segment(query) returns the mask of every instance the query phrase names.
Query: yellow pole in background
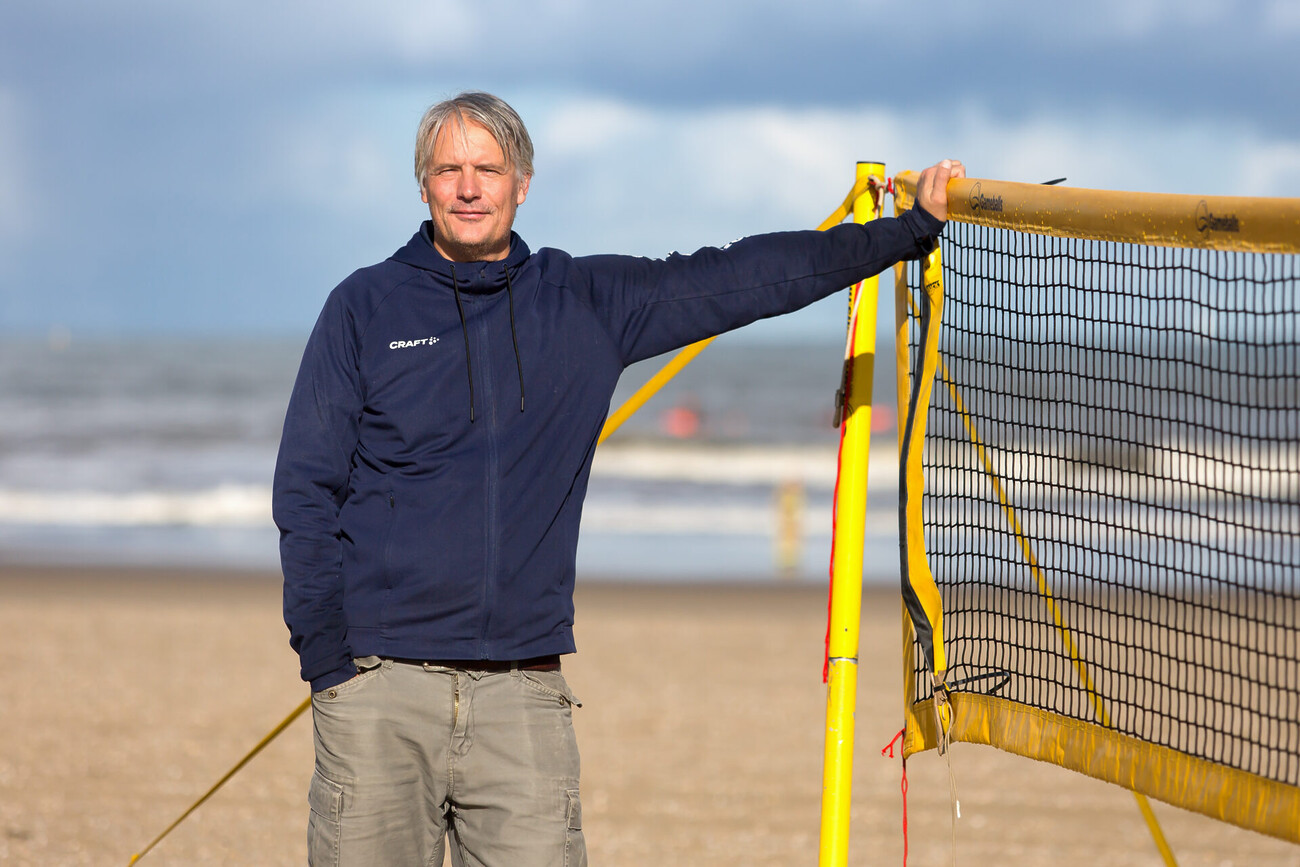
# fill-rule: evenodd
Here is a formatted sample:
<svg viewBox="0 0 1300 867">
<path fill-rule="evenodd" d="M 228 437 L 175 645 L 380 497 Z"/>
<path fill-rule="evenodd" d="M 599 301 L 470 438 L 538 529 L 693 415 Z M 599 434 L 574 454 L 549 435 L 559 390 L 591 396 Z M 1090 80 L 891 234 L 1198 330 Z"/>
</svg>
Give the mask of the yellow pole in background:
<svg viewBox="0 0 1300 867">
<path fill-rule="evenodd" d="M 857 308 L 856 317 L 850 317 L 851 351 L 845 362 L 849 369 L 849 385 L 844 414 L 835 513 L 830 619 L 828 633 L 828 693 L 819 866 L 836 867 L 847 864 L 851 794 L 864 539 L 877 314 L 877 277 L 860 282 L 850 295 L 850 309 Z M 875 197 L 866 180 L 876 178 L 879 190 L 884 190 L 885 168 L 882 163 L 857 163 L 857 186 L 865 191 L 854 200 L 854 220 L 862 224 L 876 217 Z"/>
</svg>

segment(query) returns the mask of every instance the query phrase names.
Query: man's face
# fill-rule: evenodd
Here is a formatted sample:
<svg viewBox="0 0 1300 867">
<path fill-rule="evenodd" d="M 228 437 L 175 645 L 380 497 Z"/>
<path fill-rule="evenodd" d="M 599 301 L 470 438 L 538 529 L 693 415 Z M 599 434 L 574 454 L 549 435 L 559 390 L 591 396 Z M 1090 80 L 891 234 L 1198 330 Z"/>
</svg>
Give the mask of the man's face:
<svg viewBox="0 0 1300 867">
<path fill-rule="evenodd" d="M 508 164 L 502 149 L 485 127 L 468 119 L 464 126 L 453 119 L 442 128 L 435 142 L 428 173 L 423 182 L 422 200 L 428 204 L 435 231 L 434 246 L 447 259 L 458 262 L 493 261 L 505 258 L 509 252 L 510 234 L 517 208 L 525 201 L 530 177 L 519 178 L 514 166 Z"/>
</svg>

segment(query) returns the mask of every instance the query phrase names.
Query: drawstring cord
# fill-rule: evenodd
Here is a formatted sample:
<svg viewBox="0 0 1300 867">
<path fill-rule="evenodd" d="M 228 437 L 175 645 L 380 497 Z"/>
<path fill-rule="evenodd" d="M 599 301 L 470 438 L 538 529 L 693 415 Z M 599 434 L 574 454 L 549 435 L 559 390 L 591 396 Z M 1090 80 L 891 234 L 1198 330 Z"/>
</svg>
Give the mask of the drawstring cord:
<svg viewBox="0 0 1300 867">
<path fill-rule="evenodd" d="M 516 331 L 512 287 L 509 266 L 502 266 L 505 274 L 511 329 L 512 342 L 516 359 L 520 390 L 520 412 L 524 412 L 524 384 L 521 358 L 519 350 Z"/>
<path fill-rule="evenodd" d="M 473 423 L 476 417 L 475 406 L 475 392 L 472 371 L 472 366 L 467 323 L 454 264 L 450 269 L 457 308 L 460 320 L 465 347 L 467 375 L 470 395 L 470 419 Z M 525 403 L 524 380 L 517 336 L 512 286 L 509 267 L 503 266 L 505 274 L 513 350 L 515 355 L 520 391 L 520 412 L 524 411 Z"/>
<path fill-rule="evenodd" d="M 475 418 L 475 397 L 469 341 L 466 319 L 461 298 L 458 287 L 458 282 L 454 265 L 451 265 L 451 273 L 454 293 L 465 345 L 466 363 L 470 397 L 470 419 L 473 424 Z"/>
</svg>

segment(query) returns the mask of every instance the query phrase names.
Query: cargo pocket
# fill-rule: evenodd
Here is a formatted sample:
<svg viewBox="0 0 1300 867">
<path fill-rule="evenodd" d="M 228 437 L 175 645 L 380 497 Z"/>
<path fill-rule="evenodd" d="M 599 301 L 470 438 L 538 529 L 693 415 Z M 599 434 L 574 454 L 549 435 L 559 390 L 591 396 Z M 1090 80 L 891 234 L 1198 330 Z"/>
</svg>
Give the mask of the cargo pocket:
<svg viewBox="0 0 1300 867">
<path fill-rule="evenodd" d="M 316 692 L 312 693 L 313 706 L 318 709 L 325 705 L 341 699 L 358 689 L 377 676 L 382 673 L 382 663 L 378 656 L 361 657 L 353 661 L 358 673 L 351 678 L 335 686 Z"/>
<path fill-rule="evenodd" d="M 339 864 L 341 835 L 341 816 L 344 799 L 344 786 L 327 779 L 317 769 L 312 776 L 308 796 L 310 810 L 308 830 L 308 860 L 311 867 L 326 867 Z"/>
<path fill-rule="evenodd" d="M 565 846 L 565 867 L 587 867 L 587 856 L 582 826 L 581 806 L 578 789 L 566 790 L 567 802 L 567 816 Z"/>
<path fill-rule="evenodd" d="M 519 674 L 522 678 L 523 682 L 538 692 L 573 707 L 581 707 L 582 703 L 572 692 L 560 671 L 546 672 L 527 670 L 520 670 Z"/>
</svg>

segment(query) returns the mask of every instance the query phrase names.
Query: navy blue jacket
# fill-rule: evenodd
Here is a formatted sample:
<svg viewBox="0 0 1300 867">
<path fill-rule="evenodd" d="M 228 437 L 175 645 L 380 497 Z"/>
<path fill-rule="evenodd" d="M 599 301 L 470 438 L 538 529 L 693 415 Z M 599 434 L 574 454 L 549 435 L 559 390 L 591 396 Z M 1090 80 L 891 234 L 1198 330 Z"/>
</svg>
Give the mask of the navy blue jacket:
<svg viewBox="0 0 1300 867">
<path fill-rule="evenodd" d="M 409 659 L 508 660 L 574 652 L 572 590 L 580 516 L 596 443 L 619 375 L 630 364 L 764 318 L 798 309 L 906 258 L 917 257 L 944 225 L 917 208 L 901 218 L 815 231 L 769 234 L 662 260 L 617 256 L 574 257 L 548 248 L 533 254 L 516 234 L 507 259 L 490 263 L 451 263 L 434 250 L 428 221 L 391 259 L 353 273 L 331 293 L 309 339 L 288 409 L 274 480 L 273 512 L 281 534 L 285 619 L 306 680 L 318 691 L 354 675 L 353 657 L 372 655 Z"/>
</svg>

